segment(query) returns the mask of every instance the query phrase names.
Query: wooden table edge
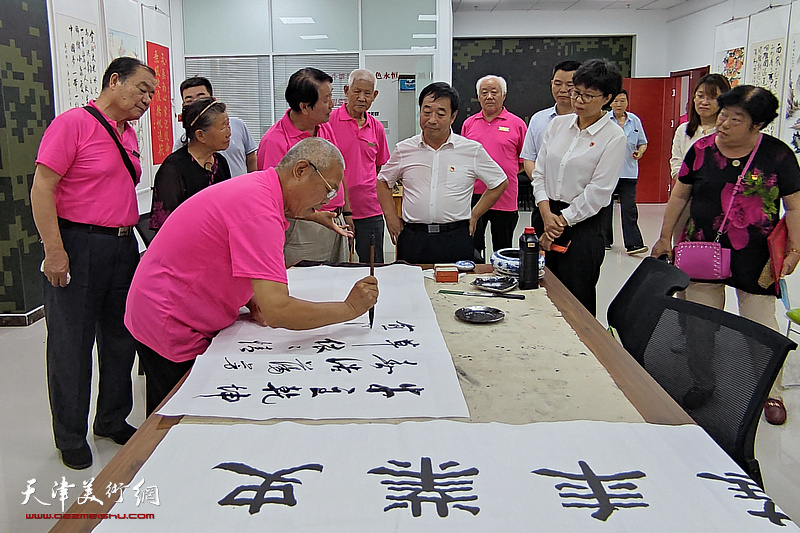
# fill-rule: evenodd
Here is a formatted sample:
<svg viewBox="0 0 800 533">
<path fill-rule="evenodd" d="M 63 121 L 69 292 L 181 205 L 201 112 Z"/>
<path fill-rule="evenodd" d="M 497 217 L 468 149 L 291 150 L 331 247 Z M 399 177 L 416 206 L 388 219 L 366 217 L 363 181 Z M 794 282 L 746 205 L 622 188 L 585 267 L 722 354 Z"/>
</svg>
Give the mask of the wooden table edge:
<svg viewBox="0 0 800 533">
<path fill-rule="evenodd" d="M 548 296 L 579 337 L 606 369 L 620 389 L 648 423 L 671 425 L 694 424 L 692 419 L 624 349 L 577 300 L 555 276 L 548 270 L 540 285 L 546 289 Z M 101 471 L 95 479 L 93 485 L 97 493 L 111 482 L 129 484 L 170 429 L 184 417 L 164 417 L 155 413 L 148 417 L 130 440 Z M 87 532 L 93 530 L 103 518 L 86 518 L 78 520 L 60 519 L 50 531 L 55 533 L 66 532 Z M 116 501 L 107 497 L 102 505 L 90 501 L 80 506 L 76 501 L 64 514 L 95 515 L 108 514 Z M 187 378 L 188 372 L 159 406 L 160 408 L 172 397 Z M 477 265 L 476 273 L 484 274 L 492 271 L 491 265 Z M 422 265 L 429 268 L 433 265 Z"/>
</svg>

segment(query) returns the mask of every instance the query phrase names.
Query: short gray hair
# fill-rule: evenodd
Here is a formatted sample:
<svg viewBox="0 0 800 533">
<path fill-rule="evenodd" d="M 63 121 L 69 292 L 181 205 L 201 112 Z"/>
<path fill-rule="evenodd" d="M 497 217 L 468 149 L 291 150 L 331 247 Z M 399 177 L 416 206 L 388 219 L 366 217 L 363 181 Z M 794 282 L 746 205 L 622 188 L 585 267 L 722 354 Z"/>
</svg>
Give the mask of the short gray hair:
<svg viewBox="0 0 800 533">
<path fill-rule="evenodd" d="M 344 170 L 345 166 L 343 157 L 339 149 L 330 142 L 319 137 L 310 137 L 300 141 L 286 153 L 276 168 L 281 169 L 291 168 L 298 162 L 302 160 L 309 161 L 319 168 L 324 169 L 331 168 L 334 163 L 338 163 Z"/>
<path fill-rule="evenodd" d="M 348 82 L 348 86 L 352 87 L 353 84 L 357 81 L 366 81 L 371 82 L 374 88 L 376 82 L 376 77 L 375 73 L 369 70 L 365 69 L 356 69 L 351 72 L 349 76 Z"/>
<path fill-rule="evenodd" d="M 507 95 L 507 84 L 506 80 L 502 77 L 495 75 L 490 74 L 483 77 L 478 80 L 476 84 L 476 93 L 480 95 L 480 86 L 484 81 L 495 80 L 499 83 L 503 95 Z"/>
</svg>

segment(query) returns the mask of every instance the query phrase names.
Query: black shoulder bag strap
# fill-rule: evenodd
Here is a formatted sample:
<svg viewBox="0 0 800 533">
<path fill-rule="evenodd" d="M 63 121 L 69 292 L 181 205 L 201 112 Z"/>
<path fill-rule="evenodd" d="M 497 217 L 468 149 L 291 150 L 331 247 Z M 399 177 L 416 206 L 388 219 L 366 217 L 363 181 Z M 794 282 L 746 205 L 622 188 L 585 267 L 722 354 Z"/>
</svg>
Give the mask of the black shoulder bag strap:
<svg viewBox="0 0 800 533">
<path fill-rule="evenodd" d="M 102 115 L 97 108 L 87 105 L 82 108 L 88 112 L 97 119 L 110 135 L 118 148 L 124 163 L 131 176 L 132 180 L 136 183 L 136 172 L 133 163 L 122 145 L 118 137 L 114 132 L 109 124 Z"/>
</svg>

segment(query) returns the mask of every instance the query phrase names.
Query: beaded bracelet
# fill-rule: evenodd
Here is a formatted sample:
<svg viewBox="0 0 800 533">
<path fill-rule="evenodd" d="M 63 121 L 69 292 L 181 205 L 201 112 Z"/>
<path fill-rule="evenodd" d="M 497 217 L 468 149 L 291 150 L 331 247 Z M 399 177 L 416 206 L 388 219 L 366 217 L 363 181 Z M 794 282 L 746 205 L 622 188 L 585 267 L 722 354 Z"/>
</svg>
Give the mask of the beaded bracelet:
<svg viewBox="0 0 800 533">
<path fill-rule="evenodd" d="M 788 248 L 787 251 L 787 255 L 791 253 L 800 254 L 800 250 L 793 248 Z"/>
</svg>

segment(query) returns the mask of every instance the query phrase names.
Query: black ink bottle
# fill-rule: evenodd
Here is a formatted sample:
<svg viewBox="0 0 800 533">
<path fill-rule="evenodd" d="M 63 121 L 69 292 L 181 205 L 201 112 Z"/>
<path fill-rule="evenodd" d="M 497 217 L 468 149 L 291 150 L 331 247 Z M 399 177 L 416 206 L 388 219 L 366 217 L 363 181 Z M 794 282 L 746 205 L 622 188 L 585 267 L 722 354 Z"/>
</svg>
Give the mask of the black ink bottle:
<svg viewBox="0 0 800 533">
<path fill-rule="evenodd" d="M 523 290 L 534 289 L 538 289 L 538 277 L 539 241 L 537 236 L 533 227 L 526 227 L 519 240 L 520 253 L 519 282 L 519 288 Z"/>
</svg>

